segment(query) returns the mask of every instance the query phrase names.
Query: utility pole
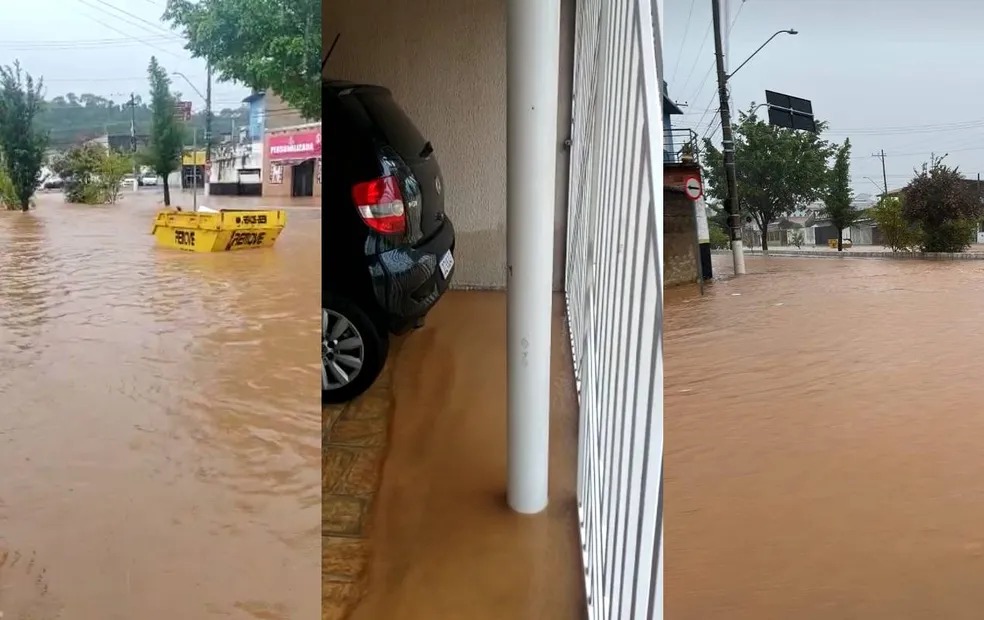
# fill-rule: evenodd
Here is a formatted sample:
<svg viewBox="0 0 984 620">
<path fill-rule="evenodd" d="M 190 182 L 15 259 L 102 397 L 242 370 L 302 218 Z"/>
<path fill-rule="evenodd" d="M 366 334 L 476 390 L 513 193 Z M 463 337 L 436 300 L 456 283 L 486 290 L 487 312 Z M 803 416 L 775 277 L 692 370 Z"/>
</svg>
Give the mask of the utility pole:
<svg viewBox="0 0 984 620">
<path fill-rule="evenodd" d="M 205 120 L 205 163 L 210 172 L 212 156 L 212 68 L 210 61 L 207 65 L 206 101 Z"/>
<path fill-rule="evenodd" d="M 721 121 L 722 132 L 723 154 L 727 191 L 725 206 L 728 215 L 729 231 L 735 275 L 745 275 L 745 269 L 741 233 L 741 223 L 738 211 L 738 204 L 733 133 L 727 84 L 728 76 L 725 70 L 722 36 L 721 13 L 720 0 L 712 0 L 712 12 Z"/>
<path fill-rule="evenodd" d="M 871 156 L 873 157 L 880 158 L 882 166 L 883 176 L 884 193 L 887 197 L 888 192 L 887 177 L 885 158 L 886 156 L 883 148 L 880 153 L 876 153 Z"/>
<path fill-rule="evenodd" d="M 131 111 L 130 146 L 131 146 L 132 166 L 132 170 L 134 182 L 134 190 L 136 190 L 139 185 L 138 169 L 136 157 L 137 149 L 137 143 L 135 125 L 135 93 L 131 92 L 129 104 Z"/>
</svg>

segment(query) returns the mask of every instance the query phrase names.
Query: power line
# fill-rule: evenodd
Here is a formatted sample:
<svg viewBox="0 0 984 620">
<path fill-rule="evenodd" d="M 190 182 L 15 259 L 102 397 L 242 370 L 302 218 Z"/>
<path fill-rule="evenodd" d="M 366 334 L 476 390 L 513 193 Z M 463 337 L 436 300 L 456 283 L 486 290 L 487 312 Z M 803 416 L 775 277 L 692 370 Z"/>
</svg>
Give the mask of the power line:
<svg viewBox="0 0 984 620">
<path fill-rule="evenodd" d="M 705 85 L 715 67 L 716 59 L 711 64 L 695 94 L 692 100 L 697 101 L 703 91 Z M 733 30 L 745 4 L 743 0 L 733 18 L 728 28 L 729 33 Z M 714 103 L 714 99 L 718 96 L 716 92 L 712 92 L 712 97 L 705 108 L 705 114 L 701 118 L 696 128 L 699 131 L 700 126 L 703 122 L 707 112 Z M 720 109 L 715 108 L 715 113 Z"/>
<path fill-rule="evenodd" d="M 709 23 L 706 29 L 699 49 L 695 57 L 694 62 L 688 74 L 687 78 L 680 88 L 680 92 L 685 91 L 695 70 L 699 63 L 700 56 L 703 51 L 709 37 L 711 30 L 711 24 Z"/>
<path fill-rule="evenodd" d="M 680 47 L 678 51 L 676 62 L 673 68 L 671 81 L 675 81 L 680 62 L 683 55 L 683 51 L 692 20 L 693 12 L 696 4 L 696 0 L 691 0 L 691 2 L 684 32 L 681 41 Z"/>
<path fill-rule="evenodd" d="M 7 50 L 19 50 L 76 49 L 92 47 L 97 48 L 128 46 L 146 41 L 159 42 L 182 40 L 179 35 L 153 35 L 155 36 L 94 39 L 60 40 L 36 40 L 32 41 L 22 40 L 12 40 L 0 41 L 0 49 Z"/>
<path fill-rule="evenodd" d="M 84 13 L 80 13 L 85 17 L 97 23 L 106 28 L 124 36 L 129 37 L 129 34 L 96 18 Z M 144 45 L 183 60 L 187 60 L 187 57 L 179 55 L 166 49 L 145 41 L 141 41 Z M 79 0 L 79 1 L 84 3 L 84 0 Z"/>
<path fill-rule="evenodd" d="M 150 27 L 150 32 L 156 30 L 170 35 L 174 32 L 167 28 L 162 27 L 159 22 L 155 23 L 145 19 L 135 14 L 120 8 L 105 0 L 92 0 L 95 2 L 109 9 L 146 25 Z M 105 9 L 101 9 L 105 14 L 114 16 L 123 21 L 124 18 L 116 16 L 111 13 L 108 13 Z M 85 0 L 78 0 L 81 2 L 90 6 Z M 98 9 L 98 7 L 93 7 Z"/>
</svg>

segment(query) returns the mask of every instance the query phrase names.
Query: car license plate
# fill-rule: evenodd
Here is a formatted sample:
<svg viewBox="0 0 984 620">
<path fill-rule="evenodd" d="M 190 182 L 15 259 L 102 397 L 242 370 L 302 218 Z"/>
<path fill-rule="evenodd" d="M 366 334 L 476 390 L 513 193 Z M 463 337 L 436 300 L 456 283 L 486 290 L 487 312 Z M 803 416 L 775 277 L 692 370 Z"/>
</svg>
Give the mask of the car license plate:
<svg viewBox="0 0 984 620">
<path fill-rule="evenodd" d="M 440 260 L 439 264 L 442 275 L 444 279 L 447 279 L 450 273 L 454 266 L 454 259 L 452 254 L 449 249 L 443 256 Z"/>
</svg>

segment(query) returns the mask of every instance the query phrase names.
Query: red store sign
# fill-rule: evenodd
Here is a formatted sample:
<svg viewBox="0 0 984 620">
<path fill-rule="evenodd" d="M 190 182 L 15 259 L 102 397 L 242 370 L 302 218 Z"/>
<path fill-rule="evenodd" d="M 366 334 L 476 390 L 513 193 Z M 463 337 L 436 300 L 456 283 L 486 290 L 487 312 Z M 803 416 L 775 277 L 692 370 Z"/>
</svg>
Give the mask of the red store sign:
<svg viewBox="0 0 984 620">
<path fill-rule="evenodd" d="M 304 160 L 314 158 L 320 158 L 322 154 L 320 130 L 315 129 L 286 134 L 272 135 L 268 137 L 268 155 L 271 162 L 295 160 Z"/>
</svg>

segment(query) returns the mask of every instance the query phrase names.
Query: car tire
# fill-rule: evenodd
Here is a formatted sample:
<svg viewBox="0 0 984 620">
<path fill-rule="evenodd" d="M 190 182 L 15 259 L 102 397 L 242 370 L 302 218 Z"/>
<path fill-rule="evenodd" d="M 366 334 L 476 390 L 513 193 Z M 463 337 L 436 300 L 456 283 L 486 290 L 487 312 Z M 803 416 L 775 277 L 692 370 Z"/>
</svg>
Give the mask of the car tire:
<svg viewBox="0 0 984 620">
<path fill-rule="evenodd" d="M 389 352 L 389 334 L 377 324 L 363 308 L 345 297 L 325 293 L 323 300 L 322 325 L 322 402 L 327 403 L 343 403 L 354 399 L 369 389 L 381 373 Z M 353 360 L 358 360 L 359 364 L 355 367 Z M 348 375 L 344 380 L 340 375 Z M 328 330 L 337 332 L 332 334 Z"/>
</svg>

